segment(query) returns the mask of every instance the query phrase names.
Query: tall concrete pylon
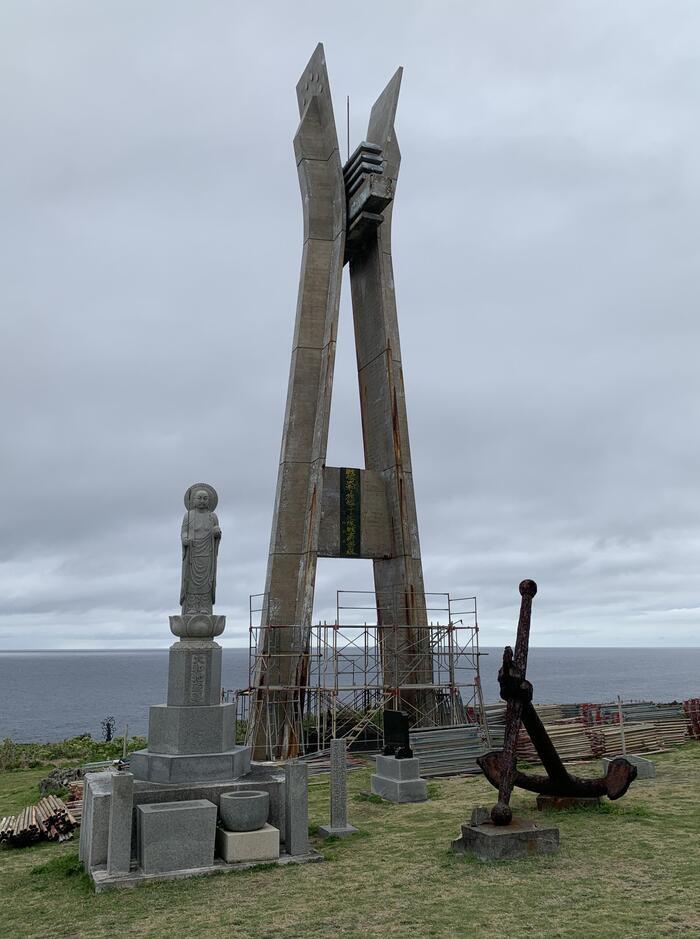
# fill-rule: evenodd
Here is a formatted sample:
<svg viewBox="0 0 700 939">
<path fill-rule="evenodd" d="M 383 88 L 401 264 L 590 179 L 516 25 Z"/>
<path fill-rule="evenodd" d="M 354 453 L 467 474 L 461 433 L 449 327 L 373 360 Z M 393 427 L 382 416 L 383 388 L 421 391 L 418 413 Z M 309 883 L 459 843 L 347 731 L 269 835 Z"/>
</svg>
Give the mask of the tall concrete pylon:
<svg viewBox="0 0 700 939">
<path fill-rule="evenodd" d="M 293 141 L 303 206 L 304 238 L 297 311 L 262 616 L 247 735 L 256 759 L 295 757 L 299 752 L 317 557 L 372 558 L 379 626 L 400 625 L 400 630 L 386 630 L 385 642 L 393 644 L 392 654 L 385 657 L 385 686 L 416 685 L 416 690 L 402 691 L 402 702 L 420 712 L 431 692 L 432 668 L 411 462 L 391 253 L 391 219 L 401 156 L 393 127 L 403 69 L 398 69 L 372 108 L 366 139 L 342 168 L 323 47 L 319 43 L 296 86 L 300 122 Z M 349 262 L 365 463 L 365 469 L 325 466 L 343 264 Z"/>
</svg>

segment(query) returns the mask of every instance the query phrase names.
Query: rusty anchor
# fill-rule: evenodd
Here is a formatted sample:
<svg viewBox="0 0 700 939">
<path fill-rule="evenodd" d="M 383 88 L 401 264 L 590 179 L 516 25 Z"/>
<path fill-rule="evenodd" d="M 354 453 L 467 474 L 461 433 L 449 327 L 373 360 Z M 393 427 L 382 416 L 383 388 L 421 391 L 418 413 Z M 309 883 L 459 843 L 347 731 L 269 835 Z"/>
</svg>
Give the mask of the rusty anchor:
<svg viewBox="0 0 700 939">
<path fill-rule="evenodd" d="M 637 768 L 623 758 L 617 758 L 610 763 L 606 776 L 592 779 L 575 776 L 567 771 L 532 703 L 533 687 L 526 677 L 532 602 L 538 586 L 531 579 L 520 582 L 521 603 L 515 649 L 506 646 L 498 676 L 501 698 L 507 702 L 504 741 L 502 751 L 491 751 L 476 760 L 488 780 L 498 791 L 498 801 L 491 811 L 492 823 L 501 826 L 509 824 L 513 818 L 509 802 L 514 786 L 545 795 L 560 797 L 591 798 L 605 796 L 614 801 L 624 795 L 637 775 Z M 526 774 L 517 770 L 517 740 L 521 722 L 525 727 L 546 771 L 547 776 Z"/>
</svg>

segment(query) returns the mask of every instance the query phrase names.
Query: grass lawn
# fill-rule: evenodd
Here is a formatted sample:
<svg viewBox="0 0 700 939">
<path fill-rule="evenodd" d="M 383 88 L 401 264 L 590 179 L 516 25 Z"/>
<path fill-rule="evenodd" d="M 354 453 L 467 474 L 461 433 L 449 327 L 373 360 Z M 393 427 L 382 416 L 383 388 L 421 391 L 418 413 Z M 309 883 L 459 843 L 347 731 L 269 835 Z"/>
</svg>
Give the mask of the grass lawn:
<svg viewBox="0 0 700 939">
<path fill-rule="evenodd" d="M 313 839 L 326 858 L 323 863 L 196 878 L 95 895 L 77 864 L 77 843 L 35 845 L 24 849 L 0 848 L 0 937 L 101 937 L 118 933 L 142 937 L 334 937 L 547 937 L 655 939 L 659 937 L 700 935 L 700 743 L 690 743 L 673 752 L 652 757 L 657 766 L 657 781 L 636 783 L 622 800 L 597 809 L 552 814 L 561 829 L 561 851 L 555 856 L 487 865 L 450 853 L 449 846 L 474 804 L 493 804 L 495 793 L 482 777 L 459 777 L 431 782 L 429 802 L 415 805 L 378 804 L 362 795 L 369 787 L 369 769 L 350 772 L 349 819 L 361 832 L 347 840 L 328 843 Z M 46 772 L 31 770 L 0 773 L 0 817 L 36 799 L 36 783 Z M 314 827 L 327 821 L 328 778 L 316 777 L 310 786 L 310 822 Z M 512 803 L 517 813 L 535 815 L 534 796 L 516 791 Z M 592 775 L 598 768 L 584 763 L 575 770 Z"/>
</svg>

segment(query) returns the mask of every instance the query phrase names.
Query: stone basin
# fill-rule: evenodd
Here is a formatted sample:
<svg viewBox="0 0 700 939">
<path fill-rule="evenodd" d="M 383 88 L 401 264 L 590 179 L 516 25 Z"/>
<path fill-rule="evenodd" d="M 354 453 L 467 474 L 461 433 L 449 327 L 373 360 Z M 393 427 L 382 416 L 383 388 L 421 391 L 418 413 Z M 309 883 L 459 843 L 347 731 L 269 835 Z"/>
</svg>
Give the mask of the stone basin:
<svg viewBox="0 0 700 939">
<path fill-rule="evenodd" d="M 261 790 L 238 790 L 222 794 L 220 798 L 220 815 L 223 827 L 228 831 L 253 831 L 263 828 L 268 819 L 269 809 L 269 793 Z"/>
</svg>

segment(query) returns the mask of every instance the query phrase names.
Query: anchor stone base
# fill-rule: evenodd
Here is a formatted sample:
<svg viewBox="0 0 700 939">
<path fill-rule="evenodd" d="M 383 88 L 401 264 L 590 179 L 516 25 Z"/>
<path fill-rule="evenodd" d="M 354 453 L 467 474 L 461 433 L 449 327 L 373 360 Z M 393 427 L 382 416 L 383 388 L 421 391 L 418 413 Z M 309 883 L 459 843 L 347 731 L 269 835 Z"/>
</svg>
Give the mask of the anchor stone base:
<svg viewBox="0 0 700 939">
<path fill-rule="evenodd" d="M 504 861 L 524 859 L 539 855 L 555 853 L 559 848 L 559 831 L 557 827 L 536 824 L 525 819 L 514 817 L 509 825 L 503 826 L 496 826 L 490 821 L 475 825 L 465 823 L 461 827 L 462 836 L 452 842 L 452 852 L 471 854 L 481 861 Z"/>
</svg>

